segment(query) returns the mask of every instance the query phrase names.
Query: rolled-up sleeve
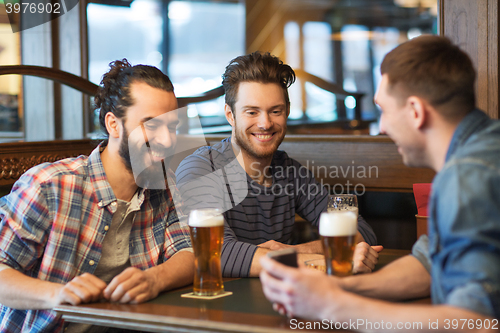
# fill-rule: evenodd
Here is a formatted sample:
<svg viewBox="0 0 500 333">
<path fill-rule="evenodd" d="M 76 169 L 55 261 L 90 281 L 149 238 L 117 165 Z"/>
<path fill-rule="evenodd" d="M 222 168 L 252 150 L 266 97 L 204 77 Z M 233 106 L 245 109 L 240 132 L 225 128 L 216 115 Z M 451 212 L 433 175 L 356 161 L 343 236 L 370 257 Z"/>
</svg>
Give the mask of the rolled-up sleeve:
<svg viewBox="0 0 500 333">
<path fill-rule="evenodd" d="M 415 257 L 416 259 L 420 261 L 420 262 L 430 274 L 431 270 L 431 260 L 429 256 L 429 243 L 427 235 L 422 235 L 413 246 L 412 249 L 411 255 Z"/>
<path fill-rule="evenodd" d="M 35 181 L 28 172 L 19 179 L 14 185 L 10 194 L 0 199 L 0 262 L 17 270 L 24 271 L 29 270 L 43 254 L 46 240 L 48 236 L 47 232 L 51 227 L 51 220 L 50 220 L 46 202 L 41 185 Z"/>
<path fill-rule="evenodd" d="M 177 214 L 174 212 L 170 213 L 167 221 L 166 238 L 165 236 L 166 243 L 165 250 L 165 260 L 167 260 L 171 257 L 176 253 L 184 249 L 191 248 L 190 235 L 189 228 L 187 224 L 182 222 L 177 218 Z"/>
</svg>

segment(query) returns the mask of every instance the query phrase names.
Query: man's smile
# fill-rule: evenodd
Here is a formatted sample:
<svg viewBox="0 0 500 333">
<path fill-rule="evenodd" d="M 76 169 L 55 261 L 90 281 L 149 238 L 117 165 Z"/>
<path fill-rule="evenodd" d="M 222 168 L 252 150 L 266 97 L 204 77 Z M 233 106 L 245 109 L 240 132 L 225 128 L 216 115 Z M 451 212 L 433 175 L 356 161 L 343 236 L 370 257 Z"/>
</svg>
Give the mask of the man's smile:
<svg viewBox="0 0 500 333">
<path fill-rule="evenodd" d="M 265 142 L 271 141 L 272 137 L 273 138 L 276 133 L 276 132 L 272 133 L 252 133 L 252 134 L 258 141 Z"/>
</svg>

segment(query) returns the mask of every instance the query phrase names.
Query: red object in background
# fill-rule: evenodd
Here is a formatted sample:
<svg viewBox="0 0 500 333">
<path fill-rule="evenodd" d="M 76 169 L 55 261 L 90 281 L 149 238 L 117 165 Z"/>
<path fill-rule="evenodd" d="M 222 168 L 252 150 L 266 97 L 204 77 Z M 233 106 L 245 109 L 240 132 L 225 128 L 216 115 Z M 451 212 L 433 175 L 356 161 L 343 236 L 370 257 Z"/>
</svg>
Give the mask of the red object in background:
<svg viewBox="0 0 500 333">
<path fill-rule="evenodd" d="M 431 183 L 416 183 L 418 184 L 413 184 L 413 191 L 417 207 L 419 217 L 420 216 L 428 216 L 428 205 L 431 188 Z"/>
</svg>

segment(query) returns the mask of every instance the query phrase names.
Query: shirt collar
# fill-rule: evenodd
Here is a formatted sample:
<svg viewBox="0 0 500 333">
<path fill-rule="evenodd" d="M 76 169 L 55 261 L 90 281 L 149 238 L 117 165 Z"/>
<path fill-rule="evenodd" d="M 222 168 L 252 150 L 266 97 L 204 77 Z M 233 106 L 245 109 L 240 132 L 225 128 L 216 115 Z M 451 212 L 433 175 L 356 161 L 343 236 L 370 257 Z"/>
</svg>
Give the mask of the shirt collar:
<svg viewBox="0 0 500 333">
<path fill-rule="evenodd" d="M 451 140 L 446 157 L 446 161 L 448 161 L 458 148 L 464 144 L 472 135 L 480 130 L 486 126 L 491 120 L 488 115 L 478 109 L 474 109 L 473 111 L 469 112 L 459 124 L 456 129 Z"/>
<path fill-rule="evenodd" d="M 100 155 L 107 145 L 107 141 L 103 141 L 92 152 L 89 156 L 88 171 L 89 176 L 94 188 L 98 202 L 98 207 L 105 207 L 109 205 L 117 200 L 111 187 L 107 179 Z M 137 193 L 138 205 L 142 205 L 145 195 L 145 190 L 140 187 Z M 167 176 L 171 176 L 170 172 Z"/>
<path fill-rule="evenodd" d="M 92 152 L 89 156 L 88 171 L 90 180 L 93 185 L 98 202 L 99 207 L 104 207 L 117 200 L 110 185 L 107 179 L 100 155 L 106 146 L 108 141 L 102 141 Z"/>
</svg>

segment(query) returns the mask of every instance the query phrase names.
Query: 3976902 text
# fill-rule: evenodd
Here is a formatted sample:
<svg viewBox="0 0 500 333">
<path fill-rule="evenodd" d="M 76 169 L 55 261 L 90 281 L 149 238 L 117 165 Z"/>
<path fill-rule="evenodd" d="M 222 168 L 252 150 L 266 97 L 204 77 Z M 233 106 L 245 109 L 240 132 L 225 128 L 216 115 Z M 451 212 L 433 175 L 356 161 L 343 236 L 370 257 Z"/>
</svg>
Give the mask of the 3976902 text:
<svg viewBox="0 0 500 333">
<path fill-rule="evenodd" d="M 7 14 L 16 13 L 29 14 L 42 14 L 46 13 L 51 14 L 61 14 L 61 4 L 57 2 L 53 3 L 48 2 L 46 3 L 24 2 L 17 3 L 5 3 L 5 6 Z"/>
<path fill-rule="evenodd" d="M 479 319 L 473 320 L 475 319 L 455 319 L 451 320 L 449 319 L 445 319 L 443 324 L 444 329 L 451 329 L 455 330 L 458 329 L 462 330 L 469 329 L 496 329 L 496 330 L 500 329 L 499 324 L 499 319 Z"/>
</svg>

